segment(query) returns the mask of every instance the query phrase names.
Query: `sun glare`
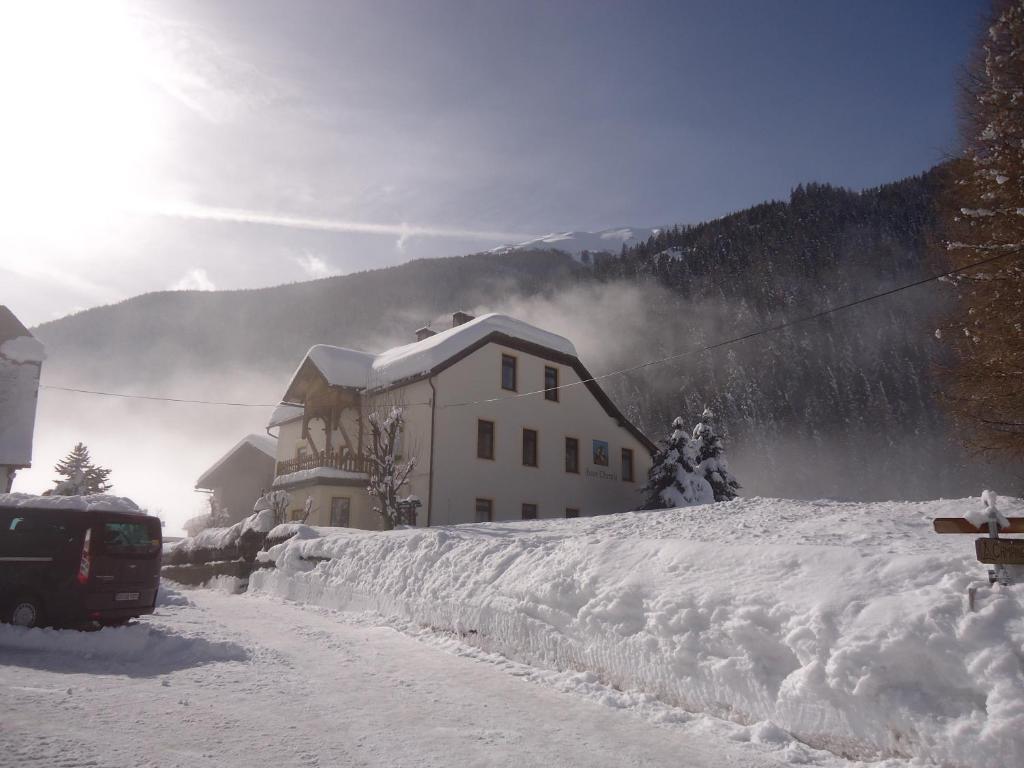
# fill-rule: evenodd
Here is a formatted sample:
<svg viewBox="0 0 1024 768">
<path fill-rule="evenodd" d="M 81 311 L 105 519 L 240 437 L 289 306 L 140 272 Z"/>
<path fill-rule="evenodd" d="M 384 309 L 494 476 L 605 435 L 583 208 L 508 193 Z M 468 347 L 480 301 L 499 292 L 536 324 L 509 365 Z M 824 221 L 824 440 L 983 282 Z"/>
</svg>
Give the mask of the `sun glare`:
<svg viewBox="0 0 1024 768">
<path fill-rule="evenodd" d="M 152 64 L 141 30 L 124 2 L 36 2 L 5 3 L 0 10 L 0 90 L 4 95 L 4 111 L 0 137 L 0 205 L 3 211 L 0 241 L 13 242 L 52 240 L 79 242 L 98 227 L 108 226 L 122 205 L 147 192 L 154 165 L 162 145 L 160 102 L 146 76 Z"/>
</svg>

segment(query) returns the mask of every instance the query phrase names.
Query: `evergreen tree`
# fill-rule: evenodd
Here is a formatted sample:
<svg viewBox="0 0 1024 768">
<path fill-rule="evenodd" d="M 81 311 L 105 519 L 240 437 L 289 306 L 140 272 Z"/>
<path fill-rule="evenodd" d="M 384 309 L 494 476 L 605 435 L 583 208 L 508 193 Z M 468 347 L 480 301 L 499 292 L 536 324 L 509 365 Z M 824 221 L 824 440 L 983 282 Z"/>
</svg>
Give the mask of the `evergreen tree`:
<svg viewBox="0 0 1024 768">
<path fill-rule="evenodd" d="M 711 488 L 716 502 L 727 501 L 737 497 L 740 485 L 728 470 L 721 438 L 712 425 L 713 413 L 705 407 L 700 420 L 693 430 L 693 441 L 695 445 L 695 472 L 707 481 Z"/>
<path fill-rule="evenodd" d="M 663 509 L 709 503 L 715 501 L 712 487 L 697 470 L 697 442 L 688 435 L 682 417 L 677 417 L 672 424 L 672 431 L 663 448 L 655 454 L 652 466 L 648 474 L 648 482 L 641 491 L 646 496 L 642 509 Z"/>
<path fill-rule="evenodd" d="M 975 270 L 966 271 L 955 277 L 959 302 L 942 338 L 956 354 L 956 363 L 948 373 L 944 394 L 961 426 L 960 434 L 971 447 L 988 454 L 1024 458 L 1024 393 L 1020 372 L 1024 366 L 1024 220 L 1024 124 L 1021 95 L 1024 91 L 1024 4 L 1018 0 L 996 0 L 991 24 L 982 40 L 965 98 L 966 142 L 964 156 L 950 166 L 944 222 L 946 230 L 941 252 L 950 254 L 953 266 L 963 267 L 1000 254 L 1004 257 Z"/>
<path fill-rule="evenodd" d="M 93 464 L 88 449 L 83 443 L 79 442 L 74 447 L 70 453 L 55 466 L 55 472 L 64 478 L 55 480 L 55 488 L 50 491 L 50 495 L 84 495 L 105 493 L 112 487 L 108 480 L 111 470 L 103 468 Z"/>
</svg>

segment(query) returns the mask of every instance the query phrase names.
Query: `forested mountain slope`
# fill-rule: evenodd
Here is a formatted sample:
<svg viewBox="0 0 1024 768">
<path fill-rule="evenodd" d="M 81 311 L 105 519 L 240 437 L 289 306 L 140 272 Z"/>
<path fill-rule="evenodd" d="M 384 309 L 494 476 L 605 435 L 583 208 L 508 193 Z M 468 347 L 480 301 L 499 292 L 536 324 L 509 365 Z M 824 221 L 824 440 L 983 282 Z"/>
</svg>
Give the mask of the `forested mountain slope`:
<svg viewBox="0 0 1024 768">
<path fill-rule="evenodd" d="M 412 340 L 413 329 L 457 309 L 505 311 L 572 337 L 587 365 L 597 374 L 700 348 L 709 343 L 805 315 L 921 277 L 942 266 L 928 263 L 926 241 L 934 219 L 938 171 L 859 193 L 817 184 L 798 187 L 787 202 L 769 202 L 704 224 L 670 229 L 589 268 L 556 251 L 514 252 L 419 261 L 385 269 L 253 291 L 155 293 L 73 315 L 33 329 L 50 351 L 43 380 L 73 386 L 101 386 L 193 396 L 278 398 L 286 378 L 311 344 L 332 343 L 373 350 Z M 933 335 L 948 299 L 948 288 L 934 282 L 860 307 L 707 353 L 694 353 L 601 382 L 638 424 L 658 439 L 676 414 L 693 421 L 706 404 L 717 413 L 728 437 L 727 450 L 746 493 L 796 497 L 883 498 L 964 497 L 992 484 L 1002 492 L 1022 492 L 1020 472 L 965 457 L 937 400 L 935 369 L 943 350 Z M 262 382 L 257 392 L 243 382 Z"/>
</svg>

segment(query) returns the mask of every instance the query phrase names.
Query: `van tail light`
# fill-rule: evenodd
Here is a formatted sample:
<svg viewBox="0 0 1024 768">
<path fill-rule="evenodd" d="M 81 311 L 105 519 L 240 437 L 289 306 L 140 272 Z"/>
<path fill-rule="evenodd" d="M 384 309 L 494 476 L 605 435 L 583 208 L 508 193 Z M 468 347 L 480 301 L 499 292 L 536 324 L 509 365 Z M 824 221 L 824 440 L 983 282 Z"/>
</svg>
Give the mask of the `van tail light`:
<svg viewBox="0 0 1024 768">
<path fill-rule="evenodd" d="M 90 548 L 91 528 L 87 528 L 85 533 L 79 568 L 77 576 L 77 581 L 82 584 L 88 583 L 91 567 L 91 555 Z"/>
</svg>

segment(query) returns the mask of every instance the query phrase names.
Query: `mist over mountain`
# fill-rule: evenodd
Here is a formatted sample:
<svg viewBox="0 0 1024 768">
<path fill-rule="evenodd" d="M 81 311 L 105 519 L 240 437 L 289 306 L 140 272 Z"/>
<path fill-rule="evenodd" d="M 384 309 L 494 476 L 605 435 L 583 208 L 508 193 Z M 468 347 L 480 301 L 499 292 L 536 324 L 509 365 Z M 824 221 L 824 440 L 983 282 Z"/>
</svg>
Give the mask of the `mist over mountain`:
<svg viewBox="0 0 1024 768">
<path fill-rule="evenodd" d="M 43 383 L 208 399 L 277 402 L 289 375 L 312 344 L 329 343 L 376 351 L 413 340 L 413 330 L 428 322 L 444 328 L 453 310 L 506 312 L 570 337 L 595 375 L 686 352 L 682 357 L 601 381 L 630 417 L 657 440 L 677 414 L 693 422 L 706 404 L 716 412 L 727 436 L 727 452 L 746 495 L 873 499 L 971 495 L 990 485 L 1005 493 L 1023 490 L 1011 471 L 964 455 L 937 400 L 935 329 L 949 297 L 943 285 L 933 283 L 858 307 L 706 353 L 696 352 L 707 344 L 806 315 L 934 273 L 926 251 L 939 170 L 861 193 L 814 183 L 796 188 L 788 201 L 766 203 L 702 225 L 654 230 L 648 239 L 583 264 L 558 250 L 518 250 L 412 262 L 396 267 L 258 290 L 154 293 L 72 315 L 33 329 L 48 348 Z M 173 482 L 190 488 L 194 473 L 239 438 L 238 430 L 259 431 L 269 413 L 257 408 L 230 418 L 180 410 L 171 417 L 152 417 L 155 408 L 121 400 L 108 414 L 150 414 L 156 426 L 143 430 L 149 440 L 172 439 L 175 429 L 205 436 L 199 450 L 166 471 L 176 473 Z M 76 402 L 85 414 L 100 408 L 83 395 Z M 61 426 L 70 436 L 75 415 L 60 414 Z M 49 416 L 43 403 L 38 434 Z"/>
</svg>

